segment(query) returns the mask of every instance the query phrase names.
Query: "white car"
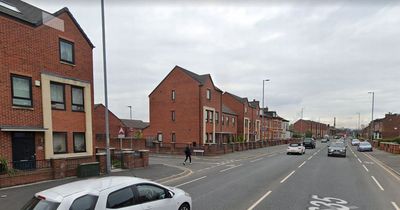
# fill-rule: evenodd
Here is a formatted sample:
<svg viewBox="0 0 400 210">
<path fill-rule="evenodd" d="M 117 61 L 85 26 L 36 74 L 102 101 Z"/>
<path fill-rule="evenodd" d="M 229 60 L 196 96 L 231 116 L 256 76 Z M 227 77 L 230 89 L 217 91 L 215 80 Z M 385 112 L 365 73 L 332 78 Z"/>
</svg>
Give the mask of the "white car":
<svg viewBox="0 0 400 210">
<path fill-rule="evenodd" d="M 98 210 L 113 209 L 136 210 L 142 210 L 146 209 L 153 210 L 190 210 L 192 203 L 190 195 L 186 193 L 182 190 L 177 188 L 167 187 L 148 180 L 133 177 L 111 176 L 110 177 L 98 178 L 79 181 L 66 184 L 45 190 L 36 194 L 22 209 L 25 210 L 44 209 L 49 210 Z"/>
<path fill-rule="evenodd" d="M 293 143 L 289 144 L 289 145 L 287 149 L 287 154 L 294 154 L 292 153 L 303 155 L 301 154 L 305 154 L 305 148 L 302 143 Z"/>
<path fill-rule="evenodd" d="M 352 146 L 358 146 L 360 144 L 360 140 L 356 139 L 353 139 L 351 142 Z"/>
</svg>

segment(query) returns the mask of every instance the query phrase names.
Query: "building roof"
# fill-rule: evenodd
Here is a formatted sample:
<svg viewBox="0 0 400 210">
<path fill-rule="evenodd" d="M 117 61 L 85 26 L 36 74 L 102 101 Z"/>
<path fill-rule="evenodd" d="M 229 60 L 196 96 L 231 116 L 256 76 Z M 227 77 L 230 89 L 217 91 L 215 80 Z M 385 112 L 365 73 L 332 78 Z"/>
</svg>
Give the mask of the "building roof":
<svg viewBox="0 0 400 210">
<path fill-rule="evenodd" d="M 236 115 L 237 115 L 235 112 L 228 107 L 223 104 L 222 105 L 222 112 L 227 114 Z"/>
<path fill-rule="evenodd" d="M 144 122 L 141 120 L 135 120 L 125 119 L 121 119 L 122 122 L 126 127 L 139 129 L 143 129 L 149 126 L 149 123 L 148 122 Z"/>
<path fill-rule="evenodd" d="M 45 15 L 51 15 L 56 17 L 65 12 L 69 15 L 79 30 L 92 48 L 94 48 L 94 46 L 88 37 L 80 26 L 67 7 L 65 7 L 52 14 L 25 2 L 18 0 L 0 0 L 0 14 L 5 14 L 5 15 L 35 27 L 41 26 L 44 23 L 42 18 L 47 16 Z"/>
<path fill-rule="evenodd" d="M 249 103 L 250 107 L 255 108 L 255 109 L 259 107 L 259 101 L 254 100 L 250 102 Z"/>
<path fill-rule="evenodd" d="M 233 94 L 229 92 L 224 92 L 230 95 L 238 101 L 244 104 L 244 103 L 248 102 L 248 99 L 247 98 L 243 98 L 239 96 Z"/>
</svg>

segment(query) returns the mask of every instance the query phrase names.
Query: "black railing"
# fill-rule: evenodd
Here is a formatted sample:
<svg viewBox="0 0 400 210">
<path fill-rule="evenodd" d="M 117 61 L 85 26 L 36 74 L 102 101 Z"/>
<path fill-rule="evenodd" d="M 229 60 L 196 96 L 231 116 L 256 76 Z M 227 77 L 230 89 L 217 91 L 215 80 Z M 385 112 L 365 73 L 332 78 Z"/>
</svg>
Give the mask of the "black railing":
<svg viewBox="0 0 400 210">
<path fill-rule="evenodd" d="M 7 169 L 24 170 L 22 171 L 29 170 L 42 169 L 47 168 L 51 168 L 51 161 L 49 160 L 23 160 L 19 161 L 15 161 L 9 162 L 7 166 L 9 168 Z"/>
</svg>

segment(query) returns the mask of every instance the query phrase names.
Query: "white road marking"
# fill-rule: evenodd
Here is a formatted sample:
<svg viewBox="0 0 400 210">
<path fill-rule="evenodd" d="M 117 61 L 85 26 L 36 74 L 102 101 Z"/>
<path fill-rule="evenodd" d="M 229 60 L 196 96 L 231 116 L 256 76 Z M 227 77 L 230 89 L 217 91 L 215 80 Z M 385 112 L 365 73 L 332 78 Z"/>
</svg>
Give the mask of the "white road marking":
<svg viewBox="0 0 400 210">
<path fill-rule="evenodd" d="M 311 156 L 307 159 L 309 160 L 314 156 Z"/>
<path fill-rule="evenodd" d="M 394 206 L 395 210 L 400 210 L 400 209 L 395 202 L 392 201 L 391 204 Z"/>
<path fill-rule="evenodd" d="M 398 180 L 396 181 L 400 181 L 400 177 L 398 176 L 388 169 L 387 170 L 387 166 L 381 164 L 380 161 L 377 160 L 368 154 L 364 153 L 363 154 L 376 163 L 385 170 L 396 179 Z"/>
<path fill-rule="evenodd" d="M 362 165 L 367 172 L 369 172 L 368 168 L 363 164 L 364 165 Z"/>
<path fill-rule="evenodd" d="M 249 162 L 255 162 L 263 159 L 264 158 L 260 158 L 256 159 Z"/>
<path fill-rule="evenodd" d="M 384 191 L 384 189 L 381 185 L 375 178 L 374 176 L 371 176 L 372 178 L 381 190 Z"/>
<path fill-rule="evenodd" d="M 290 174 L 280 181 L 280 183 L 282 183 L 286 181 L 291 175 L 295 173 L 295 171 L 292 171 Z"/>
<path fill-rule="evenodd" d="M 175 186 L 175 187 L 179 187 L 193 182 L 206 178 L 208 176 L 204 176 L 199 178 L 183 183 Z"/>
<path fill-rule="evenodd" d="M 232 167 L 221 170 L 220 172 L 224 172 L 238 167 L 242 165 L 243 164 L 238 164 L 240 165 L 232 166 Z"/>
<path fill-rule="evenodd" d="M 297 167 L 300 168 L 307 162 L 305 161 L 300 165 Z"/>
<path fill-rule="evenodd" d="M 357 159 L 361 164 L 362 162 L 358 157 Z"/>
<path fill-rule="evenodd" d="M 273 191 L 269 191 L 258 200 L 250 207 L 246 210 L 252 210 L 264 199 Z"/>
</svg>

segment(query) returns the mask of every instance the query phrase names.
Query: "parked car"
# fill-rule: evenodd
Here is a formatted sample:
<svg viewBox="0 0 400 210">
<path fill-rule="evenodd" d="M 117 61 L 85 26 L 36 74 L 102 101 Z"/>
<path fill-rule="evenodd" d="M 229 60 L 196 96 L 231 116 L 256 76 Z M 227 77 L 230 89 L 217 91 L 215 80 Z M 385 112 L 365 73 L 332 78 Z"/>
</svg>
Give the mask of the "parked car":
<svg viewBox="0 0 400 210">
<path fill-rule="evenodd" d="M 354 146 L 358 146 L 360 143 L 361 142 L 357 139 L 353 139 L 351 142 L 352 145 Z"/>
<path fill-rule="evenodd" d="M 98 210 L 122 208 L 128 210 L 141 210 L 145 209 L 164 210 L 190 210 L 192 203 L 190 195 L 180 189 L 171 187 L 167 187 L 148 180 L 133 177 L 111 176 L 110 177 L 98 178 L 73 182 L 45 190 L 37 193 L 22 209 L 25 210 L 44 209 L 49 210 Z"/>
<path fill-rule="evenodd" d="M 301 144 L 303 143 L 293 143 L 289 144 L 289 145 L 287 149 L 287 154 L 294 154 L 292 153 L 303 155 L 301 154 L 305 154 L 305 147 Z"/>
<path fill-rule="evenodd" d="M 309 148 L 314 149 L 316 147 L 316 143 L 314 139 L 312 138 L 304 138 L 303 143 L 303 144 L 305 148 Z"/>
<path fill-rule="evenodd" d="M 366 151 L 373 151 L 372 145 L 368 142 L 366 141 L 362 141 L 364 142 L 360 142 L 357 148 L 357 150 L 361 152 Z"/>
<path fill-rule="evenodd" d="M 335 143 L 331 143 L 328 147 L 328 156 L 341 156 L 346 157 L 346 147 L 344 143 L 336 142 Z"/>
</svg>

